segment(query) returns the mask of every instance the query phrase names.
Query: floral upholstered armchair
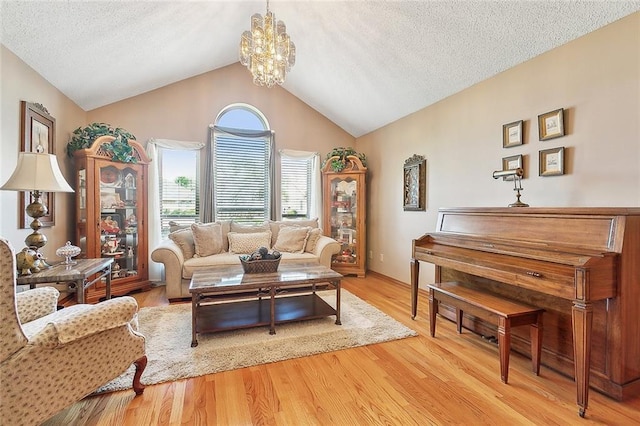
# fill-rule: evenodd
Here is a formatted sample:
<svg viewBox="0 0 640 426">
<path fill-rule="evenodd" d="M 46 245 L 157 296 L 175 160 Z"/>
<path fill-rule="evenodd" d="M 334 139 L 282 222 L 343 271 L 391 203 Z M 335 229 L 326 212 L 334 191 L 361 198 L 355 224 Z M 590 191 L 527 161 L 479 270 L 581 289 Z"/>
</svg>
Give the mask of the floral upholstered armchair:
<svg viewBox="0 0 640 426">
<path fill-rule="evenodd" d="M 16 277 L 15 254 L 9 242 L 0 237 L 0 423 L 9 425 L 36 425 L 89 394 L 127 370 L 132 363 L 137 367 L 132 386 L 138 396 L 144 391 L 139 379 L 147 363 L 145 352 L 145 338 L 137 332 L 137 302 L 132 297 L 123 297 L 106 301 L 95 305 L 80 304 L 56 311 L 59 293 L 54 287 L 43 287 L 15 294 Z"/>
</svg>

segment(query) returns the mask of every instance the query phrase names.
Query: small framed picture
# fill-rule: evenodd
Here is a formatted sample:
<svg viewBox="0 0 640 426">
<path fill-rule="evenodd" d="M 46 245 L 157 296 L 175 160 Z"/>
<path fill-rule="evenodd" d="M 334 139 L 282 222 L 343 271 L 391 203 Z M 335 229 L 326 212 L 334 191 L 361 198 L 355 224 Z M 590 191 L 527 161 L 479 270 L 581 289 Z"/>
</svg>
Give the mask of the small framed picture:
<svg viewBox="0 0 640 426">
<path fill-rule="evenodd" d="M 564 136 L 564 122 L 563 117 L 565 109 L 561 108 L 556 110 L 545 113 L 538 116 L 539 141 L 542 141 Z"/>
<path fill-rule="evenodd" d="M 506 148 L 521 145 L 523 144 L 523 120 L 519 120 L 514 122 L 503 125 L 503 148 Z"/>
<path fill-rule="evenodd" d="M 502 160 L 502 171 L 509 170 L 513 170 L 519 168 L 523 168 L 522 163 L 523 165 L 523 155 L 515 155 L 514 156 L 504 157 Z M 502 180 L 513 180 L 515 176 L 504 176 Z"/>
<path fill-rule="evenodd" d="M 545 176 L 564 175 L 564 147 L 560 147 L 558 148 L 548 149 L 539 151 L 539 176 Z"/>
</svg>

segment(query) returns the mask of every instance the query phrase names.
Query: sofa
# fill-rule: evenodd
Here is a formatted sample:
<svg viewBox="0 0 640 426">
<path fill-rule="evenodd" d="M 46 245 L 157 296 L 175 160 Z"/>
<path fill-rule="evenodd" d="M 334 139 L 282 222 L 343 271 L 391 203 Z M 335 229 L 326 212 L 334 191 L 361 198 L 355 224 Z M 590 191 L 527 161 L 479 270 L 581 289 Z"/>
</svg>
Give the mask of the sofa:
<svg viewBox="0 0 640 426">
<path fill-rule="evenodd" d="M 340 251 L 340 245 L 336 240 L 323 235 L 316 219 L 305 220 L 266 221 L 258 225 L 247 225 L 232 220 L 186 225 L 170 224 L 170 235 L 151 252 L 151 260 L 164 264 L 164 277 L 167 298 L 172 301 L 191 297 L 189 286 L 192 275 L 196 271 L 210 268 L 220 265 L 240 264 L 239 255 L 250 254 L 262 246 L 281 253 L 281 263 L 314 260 L 330 268 L 332 256 Z"/>
</svg>

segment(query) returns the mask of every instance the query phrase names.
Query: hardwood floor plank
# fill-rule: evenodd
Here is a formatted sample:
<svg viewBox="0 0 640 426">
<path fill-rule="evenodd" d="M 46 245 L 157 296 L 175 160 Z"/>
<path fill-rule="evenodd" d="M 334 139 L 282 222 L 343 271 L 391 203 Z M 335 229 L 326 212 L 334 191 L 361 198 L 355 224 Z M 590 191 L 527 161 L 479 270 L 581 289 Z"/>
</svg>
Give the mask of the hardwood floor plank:
<svg viewBox="0 0 640 426">
<path fill-rule="evenodd" d="M 265 369 L 258 366 L 244 369 L 241 371 L 243 378 L 247 402 L 252 411 L 252 424 L 275 424 L 275 413 L 281 411 L 282 406 L 271 381 Z"/>
<path fill-rule="evenodd" d="M 545 367 L 541 368 L 540 377 L 532 374 L 530 358 L 512 352 L 509 384 L 501 383 L 497 346 L 466 330 L 459 336 L 453 323 L 439 317 L 436 338 L 430 338 L 427 296 L 420 297 L 416 321 L 410 318 L 410 290 L 407 286 L 374 273 L 364 278 L 344 278 L 343 287 L 417 332 L 419 336 L 384 343 L 262 365 L 147 387 L 143 395 L 135 398 L 131 390 L 85 398 L 52 418 L 45 425 L 222 425 L 437 425 L 454 424 L 493 425 L 498 424 L 521 425 L 627 425 L 640 423 L 640 396 L 621 403 L 592 391 L 585 420 L 578 417 L 573 380 Z M 141 307 L 168 304 L 163 287 L 134 295 Z"/>
<path fill-rule="evenodd" d="M 217 374 L 215 390 L 216 412 L 216 420 L 218 424 L 227 425 L 248 425 L 252 424 L 252 411 L 247 402 L 242 374 L 240 370 L 228 371 Z"/>
</svg>

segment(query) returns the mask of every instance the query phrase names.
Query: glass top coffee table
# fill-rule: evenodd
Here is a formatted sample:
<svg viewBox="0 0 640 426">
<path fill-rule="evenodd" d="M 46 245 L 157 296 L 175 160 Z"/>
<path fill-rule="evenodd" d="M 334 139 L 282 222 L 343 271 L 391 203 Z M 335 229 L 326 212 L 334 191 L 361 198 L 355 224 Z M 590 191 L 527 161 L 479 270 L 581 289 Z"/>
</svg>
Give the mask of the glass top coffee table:
<svg viewBox="0 0 640 426">
<path fill-rule="evenodd" d="M 275 334 L 275 325 L 288 322 L 325 317 L 336 315 L 335 325 L 340 325 L 340 284 L 342 275 L 316 262 L 289 262 L 279 265 L 278 272 L 245 274 L 241 265 L 222 265 L 205 270 L 194 272 L 189 288 L 192 298 L 192 347 L 197 346 L 197 334 L 227 330 L 269 325 L 271 334 Z M 336 290 L 336 307 L 332 307 L 317 294 L 318 290 Z"/>
</svg>

